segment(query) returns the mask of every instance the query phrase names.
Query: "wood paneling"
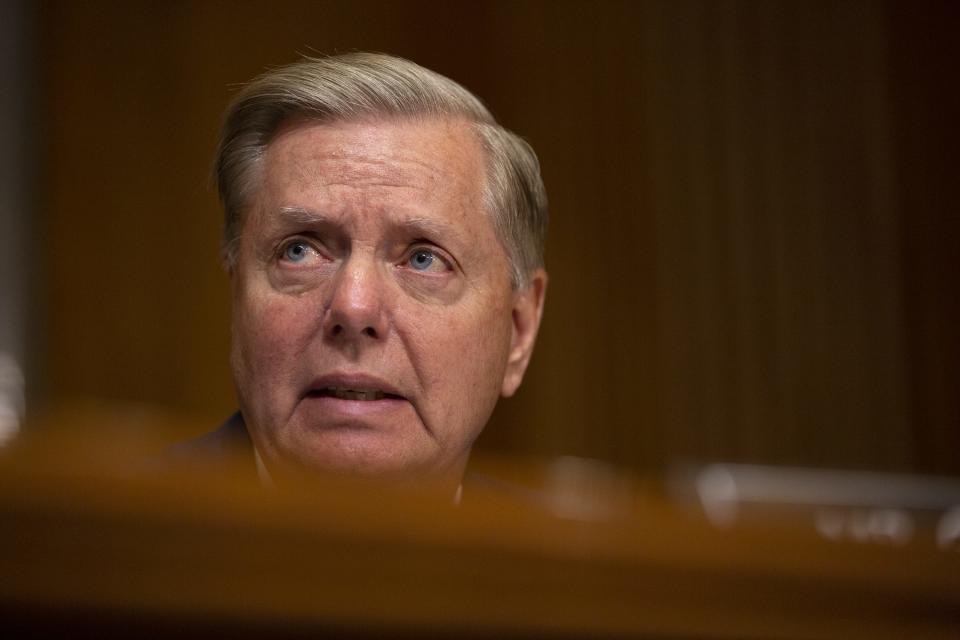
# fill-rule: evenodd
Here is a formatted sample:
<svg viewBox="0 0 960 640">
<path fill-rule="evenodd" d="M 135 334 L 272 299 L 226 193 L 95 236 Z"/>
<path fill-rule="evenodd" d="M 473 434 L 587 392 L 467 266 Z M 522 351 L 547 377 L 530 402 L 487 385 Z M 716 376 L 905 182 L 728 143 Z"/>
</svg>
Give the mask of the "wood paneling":
<svg viewBox="0 0 960 640">
<path fill-rule="evenodd" d="M 529 375 L 518 397 L 502 403 L 479 446 L 490 450 L 595 456 L 641 469 L 656 469 L 681 457 L 960 472 L 960 460 L 938 450 L 958 439 L 957 255 L 939 226 L 956 215 L 952 159 L 940 140 L 912 135 L 948 112 L 935 105 L 942 76 L 915 71 L 910 52 L 946 70 L 946 62 L 928 52 L 926 22 L 900 20 L 897 12 L 922 12 L 903 3 L 521 2 L 251 2 L 47 2 L 42 6 L 43 200 L 44 355 L 39 387 L 50 404 L 85 397 L 144 402 L 217 417 L 234 408 L 227 360 L 229 325 L 226 280 L 218 265 L 219 210 L 207 179 L 220 116 L 233 87 L 268 66 L 295 60 L 298 53 L 371 49 L 407 56 L 456 79 L 482 96 L 505 124 L 528 138 L 539 152 L 552 205 L 547 257 L 551 278 L 545 323 Z M 957 51 L 944 27 L 932 31 L 946 53 Z"/>
</svg>

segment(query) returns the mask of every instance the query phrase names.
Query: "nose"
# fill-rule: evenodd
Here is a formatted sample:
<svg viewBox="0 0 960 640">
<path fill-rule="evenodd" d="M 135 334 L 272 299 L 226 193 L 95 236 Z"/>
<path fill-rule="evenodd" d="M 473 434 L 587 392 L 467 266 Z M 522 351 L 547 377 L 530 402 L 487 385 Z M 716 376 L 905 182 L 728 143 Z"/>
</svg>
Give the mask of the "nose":
<svg viewBox="0 0 960 640">
<path fill-rule="evenodd" d="M 338 273 L 329 297 L 324 320 L 323 334 L 330 339 L 353 341 L 367 339 L 377 340 L 385 337 L 387 330 L 384 298 L 386 291 L 383 275 L 372 261 L 356 258 L 350 258 Z"/>
</svg>

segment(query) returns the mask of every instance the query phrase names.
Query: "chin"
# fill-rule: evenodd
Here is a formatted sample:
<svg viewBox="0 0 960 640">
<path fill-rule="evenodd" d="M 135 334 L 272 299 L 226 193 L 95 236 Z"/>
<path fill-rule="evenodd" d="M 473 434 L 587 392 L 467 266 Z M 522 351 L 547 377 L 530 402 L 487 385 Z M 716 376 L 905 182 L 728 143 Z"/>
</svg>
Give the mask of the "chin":
<svg viewBox="0 0 960 640">
<path fill-rule="evenodd" d="M 328 432 L 319 437 L 315 435 L 310 441 L 292 449 L 286 458 L 295 462 L 297 466 L 312 472 L 370 478 L 420 477 L 425 478 L 446 475 L 429 455 L 399 445 L 381 433 L 362 430 L 345 430 L 332 433 Z"/>
</svg>

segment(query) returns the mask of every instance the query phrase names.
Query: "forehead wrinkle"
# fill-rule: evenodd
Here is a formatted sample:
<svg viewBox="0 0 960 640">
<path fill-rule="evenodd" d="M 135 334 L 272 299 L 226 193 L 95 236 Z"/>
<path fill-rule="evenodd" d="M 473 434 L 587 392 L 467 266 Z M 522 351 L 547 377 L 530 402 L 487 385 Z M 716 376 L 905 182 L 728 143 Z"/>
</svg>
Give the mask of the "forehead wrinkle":
<svg viewBox="0 0 960 640">
<path fill-rule="evenodd" d="M 360 188 L 371 187 L 408 189 L 412 191 L 431 192 L 445 185 L 459 184 L 464 186 L 466 192 L 483 191 L 487 176 L 483 150 L 472 129 L 466 129 L 470 142 L 480 154 L 457 155 L 438 163 L 437 158 L 426 149 L 416 146 L 390 146 L 388 150 L 384 150 L 381 132 L 363 131 L 351 141 L 332 144 L 301 146 L 295 153 L 300 159 L 286 164 L 286 171 L 292 170 L 296 181 L 308 186 Z M 276 153 L 287 134 L 295 133 L 303 121 L 290 122 L 288 130 L 283 132 L 267 148 L 267 154 Z M 445 138 L 461 133 L 448 126 Z M 458 130 L 461 123 L 441 121 L 444 125 L 455 125 Z M 324 124 L 324 128 L 337 126 Z M 305 169 L 312 164 L 313 170 Z"/>
<path fill-rule="evenodd" d="M 443 172 L 430 162 L 411 158 L 396 158 L 385 154 L 376 158 L 347 157 L 326 158 L 322 159 L 322 164 L 333 164 L 332 170 L 322 168 L 318 172 L 325 186 L 379 187 L 400 188 L 427 191 L 442 178 Z"/>
</svg>

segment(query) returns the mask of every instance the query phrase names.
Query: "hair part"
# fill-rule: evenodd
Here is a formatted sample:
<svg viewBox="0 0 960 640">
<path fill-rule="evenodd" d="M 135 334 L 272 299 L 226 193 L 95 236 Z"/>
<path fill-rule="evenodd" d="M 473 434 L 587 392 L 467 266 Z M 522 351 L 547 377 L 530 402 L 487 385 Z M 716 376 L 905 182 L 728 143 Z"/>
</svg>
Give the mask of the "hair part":
<svg viewBox="0 0 960 640">
<path fill-rule="evenodd" d="M 525 288 L 533 271 L 542 266 L 548 217 L 546 195 L 536 154 L 523 139 L 499 125 L 481 101 L 460 85 L 445 77 L 405 59 L 378 53 L 352 53 L 320 58 L 308 58 L 264 73 L 243 88 L 233 99 L 226 112 L 216 159 L 215 176 L 224 212 L 223 254 L 227 265 L 233 265 L 246 211 L 259 184 L 259 166 L 268 144 L 281 126 L 295 116 L 329 122 L 375 117 L 433 117 L 460 118 L 468 122 L 477 134 L 486 155 L 487 168 L 484 184 L 484 200 L 497 234 L 510 259 L 514 287 Z"/>
</svg>

